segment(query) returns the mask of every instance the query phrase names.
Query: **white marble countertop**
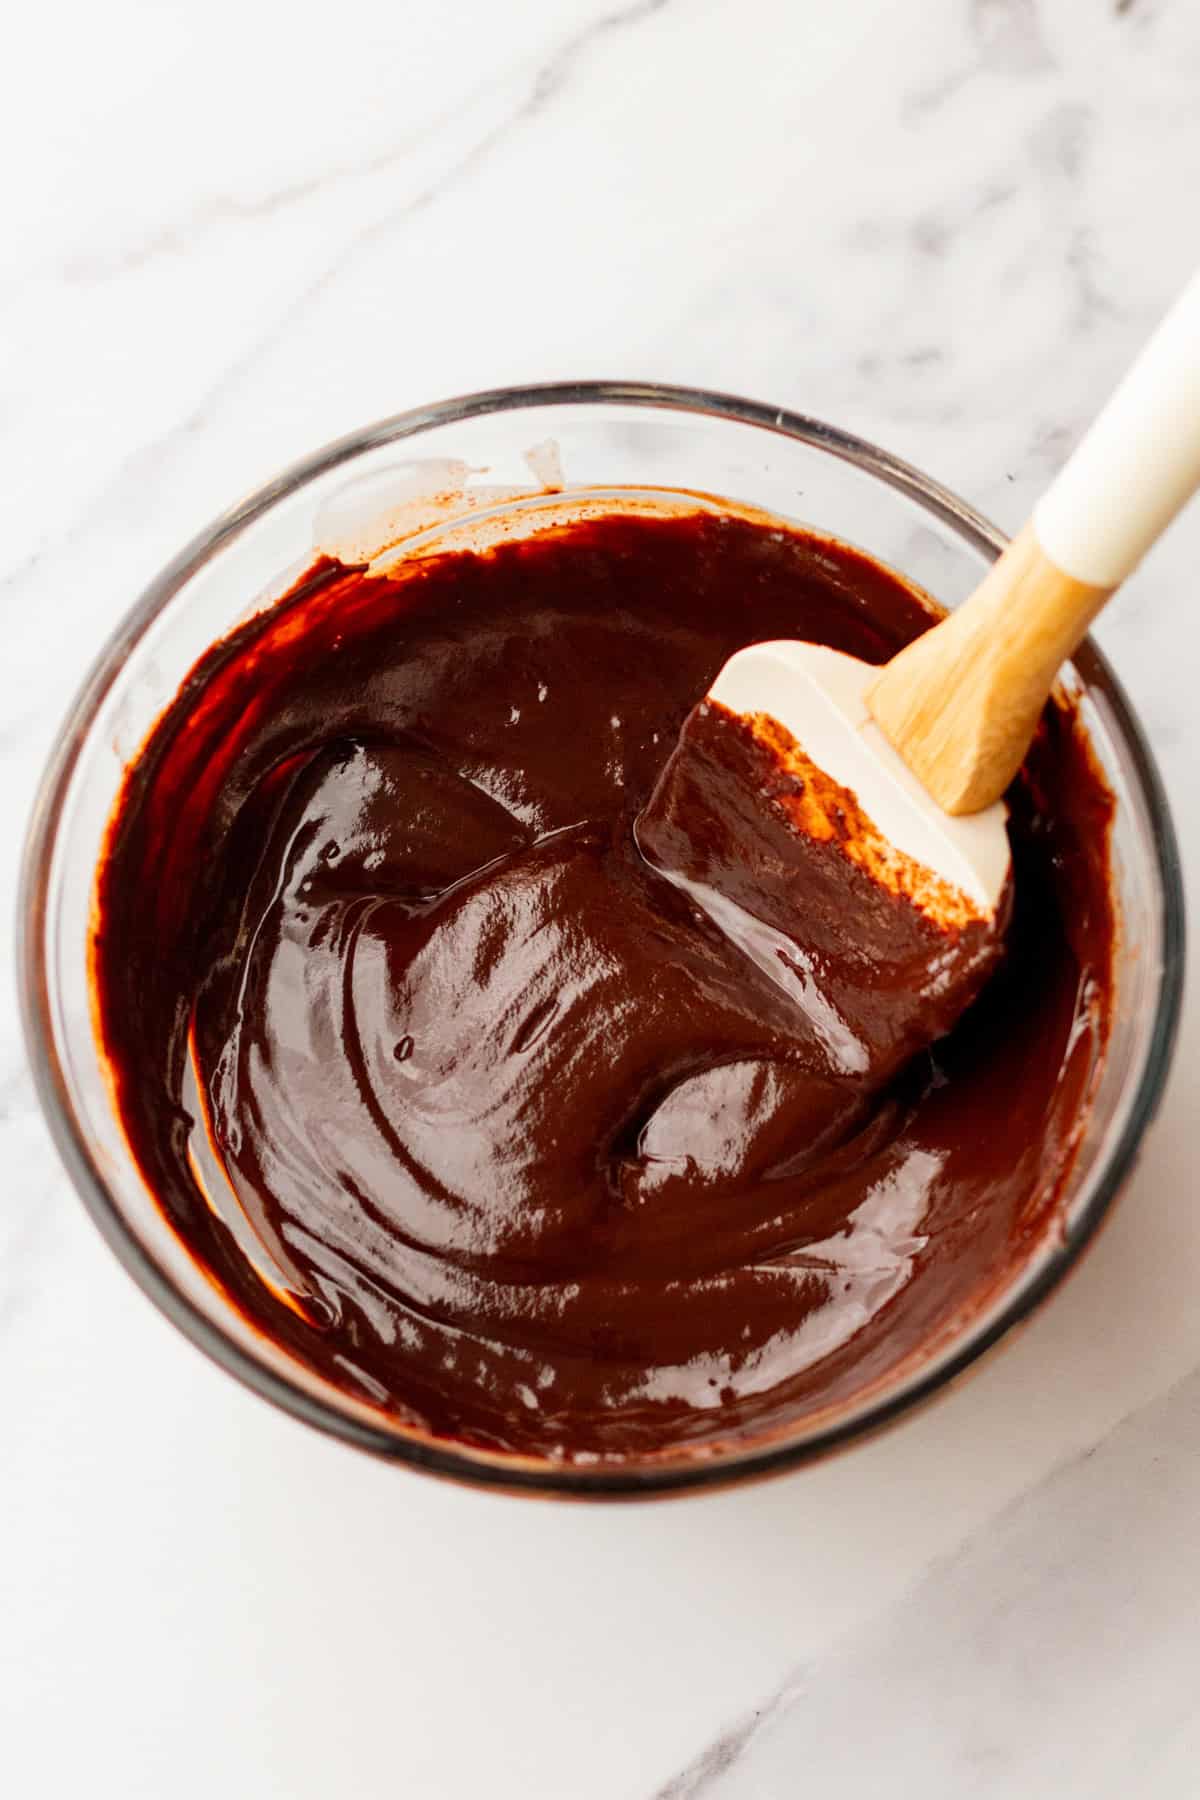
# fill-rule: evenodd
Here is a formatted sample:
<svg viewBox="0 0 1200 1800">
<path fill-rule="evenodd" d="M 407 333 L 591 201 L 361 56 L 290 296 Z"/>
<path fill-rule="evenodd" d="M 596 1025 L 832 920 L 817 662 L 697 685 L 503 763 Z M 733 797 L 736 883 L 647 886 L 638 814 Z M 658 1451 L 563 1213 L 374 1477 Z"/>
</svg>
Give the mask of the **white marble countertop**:
<svg viewBox="0 0 1200 1800">
<path fill-rule="evenodd" d="M 914 460 L 1012 528 L 1198 256 L 1200 8 L 1181 0 L 566 0 L 344 0 L 320 26 L 266 0 L 118 0 L 96 9 L 47 0 L 11 33 L 0 135 L 8 177 L 0 271 L 0 594 L 0 902 L 12 913 L 18 841 L 37 773 L 84 667 L 146 579 L 208 517 L 298 453 L 373 416 L 479 385 L 582 375 L 634 375 L 728 388 L 829 417 Z M 54 1157 L 25 1071 L 8 961 L 0 975 L 0 1680 L 0 1781 L 13 1796 L 384 1800 L 383 1796 L 770 1799 L 796 1794 L 1194 1796 L 1200 1755 L 1200 1164 L 1193 1140 L 1200 1013 L 1193 983 L 1171 1090 L 1123 1206 L 1076 1277 L 974 1381 L 902 1428 L 817 1469 L 724 1495 L 624 1508 L 549 1507 L 458 1490 L 370 1462 L 275 1413 L 210 1366 L 142 1299 L 101 1244 Z M 1200 716 L 1195 695 L 1200 514 L 1193 511 L 1154 553 L 1100 629 L 1162 761 L 1194 890 L 1200 892 Z"/>
</svg>

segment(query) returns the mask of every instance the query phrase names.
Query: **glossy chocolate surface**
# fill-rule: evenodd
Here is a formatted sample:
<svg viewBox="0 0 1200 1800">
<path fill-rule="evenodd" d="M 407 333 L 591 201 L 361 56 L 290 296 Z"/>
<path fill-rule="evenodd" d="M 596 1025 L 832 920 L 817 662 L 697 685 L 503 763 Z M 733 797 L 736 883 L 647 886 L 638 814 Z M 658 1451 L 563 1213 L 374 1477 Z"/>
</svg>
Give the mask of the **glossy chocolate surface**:
<svg viewBox="0 0 1200 1800">
<path fill-rule="evenodd" d="M 1071 711 L 1052 707 L 1013 798 L 1014 894 L 1004 942 L 976 927 L 949 936 L 802 827 L 803 780 L 735 721 L 697 703 L 728 654 L 755 639 L 801 636 L 880 662 L 930 621 L 917 595 L 869 558 L 796 530 L 703 512 L 581 521 L 488 550 L 401 561 L 389 578 L 323 561 L 284 600 L 234 633 L 199 663 L 129 773 L 100 876 L 94 965 L 97 999 L 125 1128 L 141 1168 L 188 1246 L 256 1324 L 338 1385 L 442 1438 L 584 1463 L 703 1448 L 835 1406 L 883 1378 L 1004 1278 L 1046 1227 L 1076 1144 L 1107 1030 L 1113 926 L 1106 865 L 1110 802 Z"/>
</svg>

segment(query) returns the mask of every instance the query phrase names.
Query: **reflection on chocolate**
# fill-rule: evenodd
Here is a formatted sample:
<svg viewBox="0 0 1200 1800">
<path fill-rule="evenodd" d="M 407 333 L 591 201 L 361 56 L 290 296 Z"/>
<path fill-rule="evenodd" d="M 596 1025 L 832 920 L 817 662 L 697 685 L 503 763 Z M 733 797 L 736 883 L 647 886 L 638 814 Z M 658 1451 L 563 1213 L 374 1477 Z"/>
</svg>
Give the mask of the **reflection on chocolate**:
<svg viewBox="0 0 1200 1800">
<path fill-rule="evenodd" d="M 782 1426 L 873 1385 L 1005 1277 L 1048 1223 L 1075 1146 L 1107 1032 L 1113 923 L 1106 866 L 1110 803 L 1072 713 L 1052 707 L 1013 799 L 1014 895 L 1004 948 L 978 925 L 949 933 L 871 882 L 838 845 L 802 830 L 796 771 L 730 716 L 696 706 L 726 656 L 755 639 L 801 636 L 880 662 L 929 621 L 920 600 L 894 576 L 848 548 L 751 518 L 666 513 L 570 523 L 494 549 L 401 562 L 386 578 L 327 562 L 202 659 L 129 774 L 99 885 L 94 979 L 119 1102 L 136 1159 L 189 1247 L 255 1323 L 341 1387 L 438 1435 L 474 1444 L 584 1462 L 703 1447 Z"/>
</svg>

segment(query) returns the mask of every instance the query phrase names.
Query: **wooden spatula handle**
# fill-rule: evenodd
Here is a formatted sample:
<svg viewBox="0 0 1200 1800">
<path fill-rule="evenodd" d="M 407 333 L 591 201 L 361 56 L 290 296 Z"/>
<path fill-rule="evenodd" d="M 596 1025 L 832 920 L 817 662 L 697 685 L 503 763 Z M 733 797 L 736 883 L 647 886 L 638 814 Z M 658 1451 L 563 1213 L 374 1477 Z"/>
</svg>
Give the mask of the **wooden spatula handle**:
<svg viewBox="0 0 1200 1800">
<path fill-rule="evenodd" d="M 947 619 L 903 650 L 886 667 L 867 695 L 868 705 L 886 736 L 947 814 L 978 812 L 1001 796 L 1020 766 L 1061 663 L 1074 650 L 1112 590 L 1074 580 L 1048 559 L 1029 522 L 1003 553 L 970 599 Z"/>
<path fill-rule="evenodd" d="M 974 813 L 1000 797 L 1020 765 L 1060 664 L 1072 653 L 1101 607 L 1200 484 L 1200 279 L 1198 275 L 1176 303 L 1023 528 L 963 607 L 892 659 L 868 693 L 868 703 L 882 730 L 946 812 Z"/>
</svg>

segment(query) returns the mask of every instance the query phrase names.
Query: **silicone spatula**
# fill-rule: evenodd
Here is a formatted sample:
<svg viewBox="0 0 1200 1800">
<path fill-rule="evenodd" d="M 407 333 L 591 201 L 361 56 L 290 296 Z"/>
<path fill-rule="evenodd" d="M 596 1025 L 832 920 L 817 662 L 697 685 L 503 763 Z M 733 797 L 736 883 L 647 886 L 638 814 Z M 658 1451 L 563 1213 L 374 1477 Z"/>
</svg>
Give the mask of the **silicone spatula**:
<svg viewBox="0 0 1200 1800">
<path fill-rule="evenodd" d="M 1200 484 L 1200 280 L 1198 275 L 1175 304 L 1023 527 L 967 601 L 878 669 L 825 647 L 789 641 L 757 644 L 735 654 L 717 675 L 708 698 L 747 718 L 765 714 L 779 722 L 820 770 L 856 796 L 860 808 L 897 850 L 964 893 L 984 917 L 996 908 L 1010 869 L 1003 793 L 1021 765 L 1060 666 L 1077 647 L 1092 620 Z"/>
</svg>

